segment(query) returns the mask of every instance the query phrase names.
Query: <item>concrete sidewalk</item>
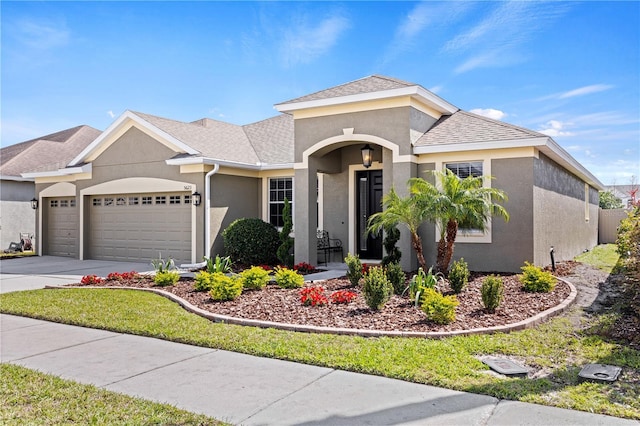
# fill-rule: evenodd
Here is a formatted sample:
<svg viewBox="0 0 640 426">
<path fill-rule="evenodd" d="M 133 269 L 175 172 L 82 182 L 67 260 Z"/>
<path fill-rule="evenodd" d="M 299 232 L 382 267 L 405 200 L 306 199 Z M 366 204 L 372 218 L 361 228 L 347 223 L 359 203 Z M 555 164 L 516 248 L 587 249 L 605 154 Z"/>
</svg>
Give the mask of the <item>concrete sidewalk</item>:
<svg viewBox="0 0 640 426">
<path fill-rule="evenodd" d="M 639 425 L 639 422 L 569 410 L 511 401 L 502 401 L 489 396 L 465 393 L 396 380 L 193 346 L 144 337 L 128 335 L 0 314 L 0 360 L 113 391 L 171 404 L 195 413 L 202 413 L 233 424 L 254 425 L 384 425 L 413 424 L 430 425 Z"/>
<path fill-rule="evenodd" d="M 233 424 L 256 425 L 358 425 L 418 424 L 423 425 L 631 425 L 640 426 L 640 422 L 532 404 L 499 400 L 489 396 L 465 393 L 390 379 L 175 343 L 156 339 L 72 326 L 8 315 L 0 315 L 0 362 L 15 364 L 106 389 L 170 404 L 197 413 L 202 413 Z M 148 271 L 151 265 L 125 262 L 87 261 L 45 256 L 0 261 L 0 292 L 6 292 L 79 282 L 83 275 L 94 274 L 105 277 L 109 272 Z M 318 281 L 343 274 L 343 265 L 327 265 L 327 272 L 307 277 Z"/>
</svg>

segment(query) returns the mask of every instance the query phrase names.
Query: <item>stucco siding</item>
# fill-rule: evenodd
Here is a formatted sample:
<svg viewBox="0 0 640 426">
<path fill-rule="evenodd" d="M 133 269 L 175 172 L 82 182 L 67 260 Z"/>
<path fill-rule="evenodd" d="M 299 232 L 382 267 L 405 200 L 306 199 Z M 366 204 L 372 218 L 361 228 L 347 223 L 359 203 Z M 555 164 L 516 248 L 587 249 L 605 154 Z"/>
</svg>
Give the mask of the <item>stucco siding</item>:
<svg viewBox="0 0 640 426">
<path fill-rule="evenodd" d="M 0 183 L 0 201 L 29 201 L 35 197 L 35 186 L 34 182 L 24 181 L 20 181 L 2 180 Z"/>
<path fill-rule="evenodd" d="M 210 232 L 212 244 L 210 255 L 213 256 L 224 253 L 224 244 L 222 233 L 234 220 L 241 218 L 260 218 L 260 190 L 261 188 L 260 179 L 254 178 L 218 174 L 211 177 L 211 227 Z"/>
<path fill-rule="evenodd" d="M 320 141 L 336 136 L 343 135 L 343 128 L 354 128 L 354 133 L 359 134 L 375 135 L 399 145 L 401 155 L 409 154 L 411 149 L 410 138 L 411 107 L 403 107 L 362 112 L 341 114 L 332 116 L 298 119 L 295 123 L 295 136 L 296 140 L 295 153 L 295 162 L 301 162 L 303 151 Z"/>
<path fill-rule="evenodd" d="M 31 203 L 23 201 L 3 201 L 0 202 L 0 248 L 4 250 L 8 248 L 11 242 L 19 242 L 20 233 L 28 233 L 37 237 L 35 231 L 36 216 L 35 213 L 36 211 L 31 208 Z M 35 248 L 35 237 L 32 242 Z"/>
<path fill-rule="evenodd" d="M 584 251 L 597 245 L 598 233 L 598 208 L 597 191 L 589 186 L 585 191 L 585 183 L 565 170 L 549 159 L 541 155 L 540 159 L 535 160 L 535 184 L 533 189 L 534 205 L 534 255 L 533 262 L 538 265 L 550 265 L 550 249 L 553 245 L 556 261 L 569 260 Z"/>
<path fill-rule="evenodd" d="M 324 221 L 323 228 L 329 232 L 330 238 L 339 238 L 343 244 L 345 257 L 347 253 L 349 237 L 348 232 L 348 224 L 349 198 L 347 189 L 349 186 L 349 178 L 347 170 L 341 173 L 335 174 L 325 174 L 323 179 L 324 183 L 323 192 L 324 196 L 323 205 L 324 206 L 323 217 Z M 335 255 L 334 260 L 338 258 Z"/>
</svg>

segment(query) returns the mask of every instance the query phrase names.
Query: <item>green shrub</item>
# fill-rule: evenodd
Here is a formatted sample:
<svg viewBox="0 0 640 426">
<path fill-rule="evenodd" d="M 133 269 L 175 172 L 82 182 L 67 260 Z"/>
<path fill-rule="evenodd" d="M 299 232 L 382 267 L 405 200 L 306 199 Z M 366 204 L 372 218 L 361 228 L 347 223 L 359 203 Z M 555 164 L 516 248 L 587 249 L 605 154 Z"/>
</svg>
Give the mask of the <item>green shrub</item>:
<svg viewBox="0 0 640 426">
<path fill-rule="evenodd" d="M 499 306 L 503 298 L 504 285 L 501 278 L 491 274 L 484 279 L 481 288 L 481 295 L 483 304 L 486 310 L 490 313 L 494 313 L 496 308 Z"/>
<path fill-rule="evenodd" d="M 369 307 L 374 310 L 379 310 L 385 305 L 393 293 L 393 287 L 386 275 L 381 267 L 370 267 L 364 277 L 362 291 L 366 302 Z"/>
<path fill-rule="evenodd" d="M 279 234 L 279 239 L 280 243 L 277 250 L 277 256 L 281 264 L 289 268 L 293 268 L 294 256 L 290 253 L 295 241 L 290 236 L 292 229 L 291 204 L 286 196 L 284 200 L 283 219 L 284 224 Z"/>
<path fill-rule="evenodd" d="M 249 269 L 244 270 L 240 275 L 243 284 L 243 288 L 247 289 L 256 290 L 262 289 L 266 286 L 270 279 L 270 273 L 261 267 L 257 266 L 254 266 Z"/>
<path fill-rule="evenodd" d="M 158 286 L 169 286 L 175 284 L 180 278 L 180 274 L 176 271 L 165 271 L 161 272 L 157 272 L 154 277 L 154 283 Z"/>
<path fill-rule="evenodd" d="M 523 286 L 524 290 L 528 292 L 550 292 L 555 288 L 556 280 L 550 272 L 544 271 L 540 268 L 525 261 L 525 266 L 521 267 L 523 274 L 518 277 Z"/>
<path fill-rule="evenodd" d="M 243 218 L 235 221 L 228 226 L 223 232 L 223 236 L 226 254 L 230 256 L 234 263 L 239 263 L 245 265 L 259 265 L 264 264 L 271 265 L 277 263 L 276 253 L 280 242 L 278 232 L 274 226 L 259 219 L 255 218 Z"/>
<path fill-rule="evenodd" d="M 426 288 L 422 297 L 422 309 L 425 313 L 428 319 L 438 324 L 448 324 L 455 321 L 455 309 L 459 304 L 459 303 L 455 295 L 445 296 L 433 288 Z"/>
<path fill-rule="evenodd" d="M 444 279 L 441 273 L 433 274 L 431 267 L 426 275 L 424 271 L 420 266 L 416 275 L 413 276 L 407 288 L 405 291 L 409 290 L 409 296 L 412 301 L 414 301 L 416 307 L 419 306 L 421 297 L 425 289 L 429 288 L 434 290 L 439 281 L 442 283 Z"/>
<path fill-rule="evenodd" d="M 399 295 L 402 294 L 406 287 L 405 283 L 406 279 L 406 276 L 401 266 L 398 262 L 394 262 L 387 265 L 385 271 L 387 278 L 393 286 L 394 293 Z"/>
<path fill-rule="evenodd" d="M 278 267 L 275 270 L 275 280 L 277 285 L 282 288 L 286 289 L 299 288 L 304 285 L 304 277 L 295 271 L 290 269 Z"/>
<path fill-rule="evenodd" d="M 636 207 L 628 213 L 626 218 L 621 221 L 618 229 L 617 242 L 616 240 L 618 254 L 625 259 L 638 258 L 640 255 L 640 207 Z"/>
<path fill-rule="evenodd" d="M 195 279 L 194 286 L 195 291 L 207 291 L 211 290 L 212 280 L 212 273 L 207 271 L 202 271 L 195 274 L 194 281 Z"/>
<path fill-rule="evenodd" d="M 385 249 L 386 254 L 382 260 L 382 265 L 386 266 L 393 263 L 399 263 L 401 259 L 401 252 L 396 245 L 400 238 L 401 234 L 396 226 L 386 226 L 384 229 L 385 236 L 383 241 L 383 245 Z"/>
<path fill-rule="evenodd" d="M 220 301 L 235 300 L 242 292 L 243 288 L 241 279 L 236 276 L 229 276 L 219 272 L 211 274 L 211 285 L 210 294 L 213 300 Z"/>
<path fill-rule="evenodd" d="M 168 272 L 168 271 L 176 269 L 175 265 L 174 260 L 170 258 L 166 260 L 162 259 L 162 255 L 160 254 L 159 253 L 159 257 L 160 258 L 151 260 L 151 263 L 156 273 L 161 272 Z"/>
<path fill-rule="evenodd" d="M 453 263 L 448 275 L 448 279 L 452 289 L 455 293 L 459 293 L 465 288 L 468 283 L 470 274 L 467 264 L 462 257 L 460 260 L 453 262 Z"/>
<path fill-rule="evenodd" d="M 230 256 L 222 257 L 216 255 L 215 259 L 207 258 L 205 256 L 206 266 L 207 272 L 212 273 L 220 272 L 221 273 L 228 273 L 232 271 L 232 262 Z"/>
<path fill-rule="evenodd" d="M 359 256 L 348 253 L 344 260 L 348 268 L 347 277 L 353 286 L 358 286 L 359 282 L 363 275 L 363 268 Z"/>
</svg>

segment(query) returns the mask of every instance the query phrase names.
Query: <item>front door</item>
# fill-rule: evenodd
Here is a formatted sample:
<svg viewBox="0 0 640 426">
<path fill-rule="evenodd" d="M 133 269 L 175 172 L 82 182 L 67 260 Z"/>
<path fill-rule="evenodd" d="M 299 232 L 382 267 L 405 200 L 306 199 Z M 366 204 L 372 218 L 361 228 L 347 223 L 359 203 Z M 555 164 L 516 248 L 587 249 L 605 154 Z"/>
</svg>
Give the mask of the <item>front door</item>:
<svg viewBox="0 0 640 426">
<path fill-rule="evenodd" d="M 369 217 L 375 213 L 382 211 L 382 207 L 381 203 L 383 192 L 383 187 L 382 170 L 371 170 L 369 171 L 360 171 L 356 172 L 357 191 L 357 206 L 356 210 L 357 218 L 358 241 L 357 248 L 357 252 L 361 259 L 382 259 L 382 232 L 375 234 L 370 233 L 367 235 L 366 231 Z"/>
</svg>

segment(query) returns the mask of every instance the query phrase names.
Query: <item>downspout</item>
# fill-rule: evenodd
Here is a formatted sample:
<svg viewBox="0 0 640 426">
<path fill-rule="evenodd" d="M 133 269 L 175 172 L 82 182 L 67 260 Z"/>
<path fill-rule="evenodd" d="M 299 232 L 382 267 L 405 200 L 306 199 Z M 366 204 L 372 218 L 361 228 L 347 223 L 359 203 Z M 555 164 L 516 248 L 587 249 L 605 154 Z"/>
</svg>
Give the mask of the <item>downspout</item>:
<svg viewBox="0 0 640 426">
<path fill-rule="evenodd" d="M 215 163 L 213 169 L 206 174 L 205 179 L 205 254 L 207 258 L 210 257 L 211 238 L 210 234 L 211 222 L 210 214 L 211 206 L 211 177 L 219 171 L 219 164 Z"/>
</svg>

